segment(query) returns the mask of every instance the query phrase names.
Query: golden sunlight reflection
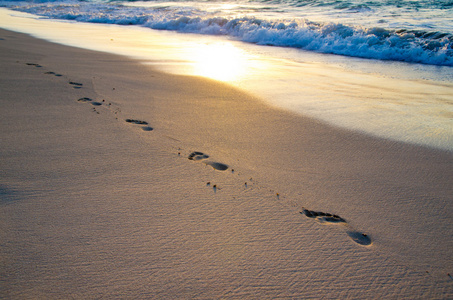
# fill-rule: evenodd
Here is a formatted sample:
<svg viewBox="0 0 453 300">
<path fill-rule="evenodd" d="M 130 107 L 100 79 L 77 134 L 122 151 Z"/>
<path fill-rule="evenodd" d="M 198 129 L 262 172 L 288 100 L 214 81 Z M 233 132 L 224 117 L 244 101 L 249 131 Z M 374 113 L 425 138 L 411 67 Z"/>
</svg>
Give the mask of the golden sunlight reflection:
<svg viewBox="0 0 453 300">
<path fill-rule="evenodd" d="M 237 80 L 246 75 L 249 70 L 250 72 L 250 62 L 245 52 L 242 50 L 229 43 L 220 43 L 208 44 L 203 44 L 193 48 L 193 59 L 194 75 L 202 76 L 221 81 L 231 82 Z"/>
</svg>

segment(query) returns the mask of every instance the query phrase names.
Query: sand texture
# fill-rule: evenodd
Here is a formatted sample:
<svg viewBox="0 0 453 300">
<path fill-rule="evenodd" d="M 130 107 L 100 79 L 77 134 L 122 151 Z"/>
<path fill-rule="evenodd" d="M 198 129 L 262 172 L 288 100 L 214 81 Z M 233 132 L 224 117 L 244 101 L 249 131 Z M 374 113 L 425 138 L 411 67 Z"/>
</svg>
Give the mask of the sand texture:
<svg viewBox="0 0 453 300">
<path fill-rule="evenodd" d="M 54 44 L 17 33 L 0 30 L 0 156 L 0 299 L 256 299 L 279 298 L 310 299 L 444 299 L 453 298 L 453 203 L 453 153 L 379 139 L 331 127 L 314 120 L 269 107 L 259 100 L 226 85 L 199 78 L 164 74 L 123 57 Z"/>
</svg>

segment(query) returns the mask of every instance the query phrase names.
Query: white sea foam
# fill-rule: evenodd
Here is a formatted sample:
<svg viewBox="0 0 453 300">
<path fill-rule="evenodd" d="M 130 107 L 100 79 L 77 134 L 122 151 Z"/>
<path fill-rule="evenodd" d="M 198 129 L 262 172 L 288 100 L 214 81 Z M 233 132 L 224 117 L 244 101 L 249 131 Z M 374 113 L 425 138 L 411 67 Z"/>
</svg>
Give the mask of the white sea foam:
<svg viewBox="0 0 453 300">
<path fill-rule="evenodd" d="M 333 54 L 372 59 L 401 61 L 446 66 L 453 66 L 453 24 L 451 15 L 452 6 L 444 1 L 429 5 L 416 1 L 417 5 L 413 3 L 405 3 L 402 8 L 390 1 L 385 5 L 356 3 L 352 1 L 337 1 L 335 5 L 329 2 L 315 1 L 298 1 L 244 2 L 238 1 L 217 3 L 177 1 L 173 2 L 139 2 L 67 1 L 22 2 L 0 1 L 0 5 L 51 18 L 87 22 L 126 25 L 137 25 L 160 30 L 168 30 L 189 33 L 230 36 L 241 41 L 263 45 L 290 47 L 323 53 Z"/>
</svg>

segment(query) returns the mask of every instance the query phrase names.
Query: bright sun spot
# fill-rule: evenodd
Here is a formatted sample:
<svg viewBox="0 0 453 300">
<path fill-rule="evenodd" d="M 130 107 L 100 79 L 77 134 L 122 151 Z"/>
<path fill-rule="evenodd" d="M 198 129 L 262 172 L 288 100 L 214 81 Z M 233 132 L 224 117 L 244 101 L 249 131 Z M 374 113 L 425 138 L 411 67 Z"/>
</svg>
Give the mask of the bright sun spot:
<svg viewBox="0 0 453 300">
<path fill-rule="evenodd" d="M 244 51 L 228 43 L 217 43 L 213 44 L 204 44 L 194 49 L 194 74 L 222 81 L 235 81 L 246 74 L 248 61 Z"/>
</svg>

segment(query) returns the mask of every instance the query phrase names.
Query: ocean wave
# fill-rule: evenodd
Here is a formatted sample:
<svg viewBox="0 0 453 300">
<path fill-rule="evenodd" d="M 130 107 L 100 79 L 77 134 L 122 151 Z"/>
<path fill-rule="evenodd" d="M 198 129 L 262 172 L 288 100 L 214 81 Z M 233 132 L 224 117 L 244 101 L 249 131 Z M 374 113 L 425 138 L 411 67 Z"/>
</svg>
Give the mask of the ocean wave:
<svg viewBox="0 0 453 300">
<path fill-rule="evenodd" d="M 125 25 L 137 25 L 159 30 L 168 30 L 189 33 L 230 36 L 242 41 L 261 45 L 290 47 L 330 54 L 372 59 L 402 61 L 410 63 L 419 63 L 444 66 L 453 66 L 453 34 L 444 32 L 406 29 L 370 28 L 333 22 L 329 23 L 311 22 L 305 19 L 283 20 L 262 19 L 251 17 L 232 18 L 210 14 L 193 7 L 152 7 L 148 8 L 123 5 L 118 3 L 98 2 L 83 2 L 76 1 L 56 3 L 31 3 L 26 2 L 15 6 L 7 5 L 11 8 L 50 18 L 72 20 L 83 22 L 101 23 Z"/>
<path fill-rule="evenodd" d="M 408 9 L 448 9 L 453 7 L 453 0 L 420 1 L 414 0 L 395 0 L 367 1 L 365 2 L 361 0 L 252 0 L 252 2 L 269 3 L 280 5 L 288 5 L 296 7 L 307 6 L 328 6 L 337 9 L 369 9 L 373 7 L 402 7 Z"/>
</svg>

